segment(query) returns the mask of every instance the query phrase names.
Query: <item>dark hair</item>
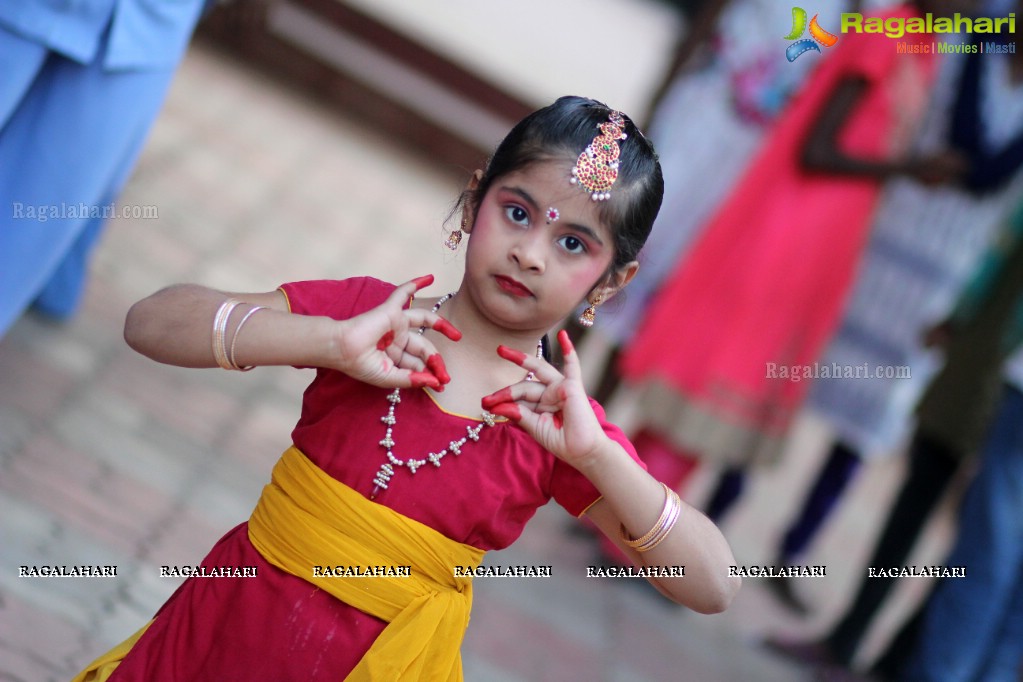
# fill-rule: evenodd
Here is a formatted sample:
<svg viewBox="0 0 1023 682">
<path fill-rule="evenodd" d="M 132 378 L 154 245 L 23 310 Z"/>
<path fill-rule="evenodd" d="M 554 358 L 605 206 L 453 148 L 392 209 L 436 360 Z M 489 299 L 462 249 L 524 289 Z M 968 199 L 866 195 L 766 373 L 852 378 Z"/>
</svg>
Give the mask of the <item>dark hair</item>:
<svg viewBox="0 0 1023 682">
<path fill-rule="evenodd" d="M 459 206 L 467 202 L 477 211 L 484 196 L 496 179 L 538 162 L 562 157 L 574 161 L 598 133 L 598 125 L 607 121 L 612 110 L 602 103 L 588 98 L 566 96 L 524 118 L 512 129 L 495 150 L 475 190 L 463 194 L 459 201 Z M 663 180 L 659 162 L 652 145 L 629 118 L 623 114 L 627 138 L 621 141 L 618 174 L 609 199 L 599 202 L 599 216 L 612 232 L 614 244 L 611 272 L 636 259 L 651 230 L 662 200 Z"/>
</svg>

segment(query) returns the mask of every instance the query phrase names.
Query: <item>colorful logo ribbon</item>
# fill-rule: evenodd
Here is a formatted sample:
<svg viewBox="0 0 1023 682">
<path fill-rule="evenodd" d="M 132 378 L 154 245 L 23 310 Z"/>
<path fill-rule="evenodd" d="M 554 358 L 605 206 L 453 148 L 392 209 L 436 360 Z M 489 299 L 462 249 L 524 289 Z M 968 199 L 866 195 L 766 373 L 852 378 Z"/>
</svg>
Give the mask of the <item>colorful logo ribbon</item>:
<svg viewBox="0 0 1023 682">
<path fill-rule="evenodd" d="M 798 40 L 807 29 L 807 14 L 805 10 L 799 7 L 792 7 L 793 22 L 791 31 L 784 39 L 789 40 L 797 40 L 786 48 L 786 57 L 788 61 L 792 62 L 804 53 L 811 51 L 822 52 L 817 43 L 826 47 L 831 47 L 839 41 L 837 36 L 826 31 L 818 23 L 818 15 L 814 15 L 810 21 L 808 29 L 812 38 L 805 38 Z"/>
</svg>

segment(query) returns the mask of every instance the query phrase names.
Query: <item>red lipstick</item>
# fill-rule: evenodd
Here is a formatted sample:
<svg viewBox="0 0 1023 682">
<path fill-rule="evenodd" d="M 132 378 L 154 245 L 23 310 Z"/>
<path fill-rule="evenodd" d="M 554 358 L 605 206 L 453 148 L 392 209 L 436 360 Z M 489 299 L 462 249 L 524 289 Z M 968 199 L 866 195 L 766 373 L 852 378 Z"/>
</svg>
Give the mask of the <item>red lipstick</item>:
<svg viewBox="0 0 1023 682">
<path fill-rule="evenodd" d="M 502 275 L 498 275 L 494 277 L 500 288 L 510 294 L 520 297 L 530 297 L 534 294 L 526 286 L 514 279 Z"/>
</svg>

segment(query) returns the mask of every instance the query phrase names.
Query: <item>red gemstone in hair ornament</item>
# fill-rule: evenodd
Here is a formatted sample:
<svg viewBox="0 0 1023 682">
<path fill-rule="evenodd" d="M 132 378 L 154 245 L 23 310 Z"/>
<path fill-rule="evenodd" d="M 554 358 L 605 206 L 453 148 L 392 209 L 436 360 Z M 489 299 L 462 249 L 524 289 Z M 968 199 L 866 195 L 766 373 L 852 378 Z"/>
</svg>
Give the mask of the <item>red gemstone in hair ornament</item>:
<svg viewBox="0 0 1023 682">
<path fill-rule="evenodd" d="M 596 201 L 609 199 L 611 187 L 617 179 L 620 148 L 617 141 L 626 139 L 624 118 L 620 112 L 612 111 L 607 121 L 598 125 L 600 132 L 580 154 L 572 171 L 571 184 L 577 184 Z"/>
</svg>

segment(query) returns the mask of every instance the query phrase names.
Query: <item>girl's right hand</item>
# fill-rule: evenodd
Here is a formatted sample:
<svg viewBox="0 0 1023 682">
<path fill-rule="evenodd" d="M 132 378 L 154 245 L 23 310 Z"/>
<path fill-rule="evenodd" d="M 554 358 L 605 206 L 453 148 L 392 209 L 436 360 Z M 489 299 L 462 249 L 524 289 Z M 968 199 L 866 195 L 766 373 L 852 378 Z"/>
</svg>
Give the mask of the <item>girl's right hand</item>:
<svg viewBox="0 0 1023 682">
<path fill-rule="evenodd" d="M 397 287 L 384 303 L 360 315 L 338 322 L 333 344 L 333 367 L 360 381 L 385 388 L 429 387 L 439 392 L 450 379 L 442 358 L 432 343 L 418 331 L 423 327 L 434 329 L 454 341 L 461 339 L 461 333 L 446 320 L 431 311 L 405 307 L 405 303 L 417 292 L 433 282 L 433 275 L 427 275 L 410 281 Z"/>
</svg>

